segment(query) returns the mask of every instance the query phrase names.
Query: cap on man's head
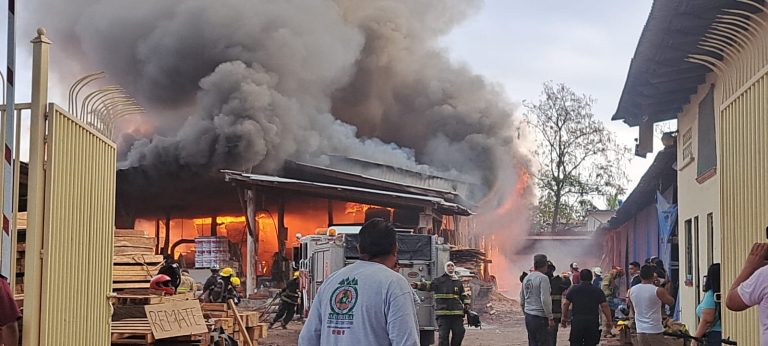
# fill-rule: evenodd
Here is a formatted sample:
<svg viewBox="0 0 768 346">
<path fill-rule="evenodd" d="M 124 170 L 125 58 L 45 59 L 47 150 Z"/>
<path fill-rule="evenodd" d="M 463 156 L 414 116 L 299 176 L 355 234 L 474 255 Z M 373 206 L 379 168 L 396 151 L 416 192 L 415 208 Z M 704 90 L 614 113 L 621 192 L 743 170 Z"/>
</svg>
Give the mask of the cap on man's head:
<svg viewBox="0 0 768 346">
<path fill-rule="evenodd" d="M 570 265 L 571 270 L 572 269 L 577 269 L 578 271 L 579 267 L 578 264 L 576 262 L 572 262 Z"/>
<path fill-rule="evenodd" d="M 543 254 L 537 254 L 533 256 L 534 262 L 538 260 L 547 261 L 548 259 L 547 255 Z"/>
</svg>

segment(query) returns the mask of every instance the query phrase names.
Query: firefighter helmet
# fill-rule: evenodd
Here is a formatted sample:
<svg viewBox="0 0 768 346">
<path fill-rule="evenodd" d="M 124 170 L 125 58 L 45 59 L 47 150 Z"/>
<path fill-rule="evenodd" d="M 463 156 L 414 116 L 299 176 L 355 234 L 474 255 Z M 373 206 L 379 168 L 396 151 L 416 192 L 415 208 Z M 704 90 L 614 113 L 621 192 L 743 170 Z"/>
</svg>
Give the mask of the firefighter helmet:
<svg viewBox="0 0 768 346">
<path fill-rule="evenodd" d="M 234 286 L 239 286 L 241 284 L 241 280 L 237 277 L 232 277 L 230 280 L 231 284 Z"/>
<path fill-rule="evenodd" d="M 172 285 L 172 280 L 168 275 L 160 274 L 153 277 L 150 282 L 150 288 L 156 290 L 161 291 L 164 293 L 171 295 L 175 293 L 175 289 Z"/>
<path fill-rule="evenodd" d="M 234 273 L 233 269 L 229 267 L 222 269 L 220 273 L 220 276 L 225 277 L 229 277 L 233 275 Z"/>
</svg>

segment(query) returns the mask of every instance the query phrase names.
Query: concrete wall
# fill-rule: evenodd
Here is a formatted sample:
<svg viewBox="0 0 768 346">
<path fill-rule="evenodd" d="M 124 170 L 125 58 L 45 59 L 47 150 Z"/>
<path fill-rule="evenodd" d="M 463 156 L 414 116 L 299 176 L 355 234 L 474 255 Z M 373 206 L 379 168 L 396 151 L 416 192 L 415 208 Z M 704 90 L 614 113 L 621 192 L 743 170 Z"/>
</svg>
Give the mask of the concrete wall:
<svg viewBox="0 0 768 346">
<path fill-rule="evenodd" d="M 712 261 L 716 263 L 720 262 L 720 176 L 718 172 L 707 180 L 697 179 L 698 138 L 699 104 L 709 91 L 710 85 L 715 84 L 714 96 L 715 110 L 719 109 L 721 91 L 715 73 L 710 73 L 705 84 L 699 86 L 697 94 L 692 96 L 689 103 L 678 116 L 678 211 L 678 225 L 680 260 L 680 282 L 681 320 L 688 326 L 689 330 L 695 330 L 697 323 L 695 309 L 702 295 L 701 291 L 708 266 L 708 248 L 712 248 Z M 687 219 L 691 223 L 693 267 L 689 276 L 687 272 L 688 262 L 688 235 L 685 228 Z M 694 158 L 683 161 L 685 147 L 684 138 L 687 131 L 691 133 L 690 148 Z M 708 214 L 712 214 L 713 231 L 711 239 L 708 235 L 707 228 Z M 698 247 L 696 247 L 696 220 L 698 216 Z M 716 124 L 716 133 L 720 125 Z M 695 258 L 698 250 L 698 262 Z"/>
</svg>

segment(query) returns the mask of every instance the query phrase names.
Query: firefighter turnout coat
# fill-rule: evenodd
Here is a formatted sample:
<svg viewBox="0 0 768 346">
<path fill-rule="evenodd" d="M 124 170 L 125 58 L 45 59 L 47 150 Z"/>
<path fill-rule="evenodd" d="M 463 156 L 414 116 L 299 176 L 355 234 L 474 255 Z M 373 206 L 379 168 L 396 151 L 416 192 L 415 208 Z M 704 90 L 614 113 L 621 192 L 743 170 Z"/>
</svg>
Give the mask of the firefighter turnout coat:
<svg viewBox="0 0 768 346">
<path fill-rule="evenodd" d="M 280 291 L 280 301 L 290 304 L 297 305 L 299 301 L 300 296 L 298 292 L 299 288 L 299 283 L 297 277 L 287 282 L 286 287 Z"/>
<path fill-rule="evenodd" d="M 423 291 L 428 291 L 433 292 L 433 296 L 435 301 L 435 313 L 437 317 L 444 316 L 461 316 L 465 315 L 464 304 L 470 304 L 470 295 L 465 290 L 461 280 L 446 273 L 439 277 L 431 281 L 426 281 L 417 283 L 417 289 Z"/>
</svg>

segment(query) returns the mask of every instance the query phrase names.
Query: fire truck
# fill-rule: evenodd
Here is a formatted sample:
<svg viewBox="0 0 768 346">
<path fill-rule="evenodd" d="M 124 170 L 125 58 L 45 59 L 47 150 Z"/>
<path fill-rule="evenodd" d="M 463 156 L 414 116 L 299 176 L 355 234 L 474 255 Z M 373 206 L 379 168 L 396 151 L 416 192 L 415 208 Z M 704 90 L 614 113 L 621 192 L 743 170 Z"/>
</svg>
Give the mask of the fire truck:
<svg viewBox="0 0 768 346">
<path fill-rule="evenodd" d="M 320 285 L 334 272 L 359 260 L 359 231 L 362 226 L 338 226 L 322 229 L 315 235 L 304 236 L 300 239 L 299 260 L 300 281 L 305 317 L 307 315 Z M 422 234 L 413 234 L 411 230 L 398 230 L 398 262 L 401 274 L 409 282 L 429 281 L 443 274 L 444 264 L 449 261 L 450 249 L 448 245 L 442 244 L 442 240 L 435 236 Z M 436 326 L 434 301 L 431 293 L 414 290 L 419 302 L 416 305 L 421 345 L 430 345 L 434 343 Z"/>
</svg>

